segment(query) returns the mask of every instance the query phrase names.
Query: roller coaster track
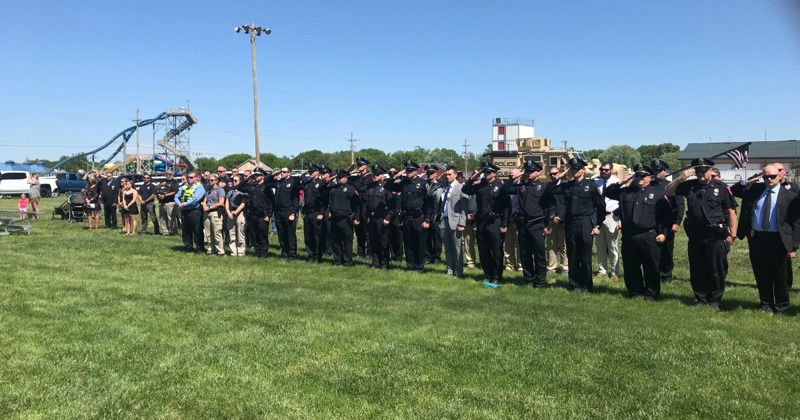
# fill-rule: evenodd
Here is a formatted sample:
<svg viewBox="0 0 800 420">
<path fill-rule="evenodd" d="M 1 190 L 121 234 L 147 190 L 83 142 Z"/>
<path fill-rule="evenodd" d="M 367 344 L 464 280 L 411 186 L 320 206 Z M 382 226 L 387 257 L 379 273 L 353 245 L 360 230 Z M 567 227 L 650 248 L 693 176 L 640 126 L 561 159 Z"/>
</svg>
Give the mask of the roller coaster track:
<svg viewBox="0 0 800 420">
<path fill-rule="evenodd" d="M 98 167 L 102 167 L 113 159 L 122 149 L 136 131 L 137 127 L 144 127 L 166 119 L 169 117 L 185 117 L 186 120 L 176 128 L 168 130 L 164 137 L 158 141 L 159 145 L 185 160 L 190 169 L 196 168 L 195 162 L 185 153 L 173 147 L 168 141 L 198 122 L 190 111 L 186 109 L 179 109 L 177 110 L 168 110 L 151 119 L 140 120 L 137 124 L 123 130 L 111 138 L 108 142 L 93 150 L 87 152 L 74 155 L 54 165 L 52 169 L 54 170 L 73 160 L 96 154 L 98 152 L 106 148 L 122 137 L 122 142 L 116 150 L 105 160 L 97 164 Z"/>
</svg>

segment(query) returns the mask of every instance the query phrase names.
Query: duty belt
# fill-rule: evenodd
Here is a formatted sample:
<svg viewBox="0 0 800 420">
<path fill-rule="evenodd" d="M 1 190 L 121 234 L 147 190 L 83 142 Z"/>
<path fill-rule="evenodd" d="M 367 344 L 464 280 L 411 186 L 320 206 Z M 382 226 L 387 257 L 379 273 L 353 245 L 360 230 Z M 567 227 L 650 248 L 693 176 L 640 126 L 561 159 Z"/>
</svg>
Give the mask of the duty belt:
<svg viewBox="0 0 800 420">
<path fill-rule="evenodd" d="M 403 211 L 403 215 L 406 217 L 418 217 L 422 215 L 422 211 L 419 209 L 415 209 L 413 210 L 407 210 Z"/>
</svg>

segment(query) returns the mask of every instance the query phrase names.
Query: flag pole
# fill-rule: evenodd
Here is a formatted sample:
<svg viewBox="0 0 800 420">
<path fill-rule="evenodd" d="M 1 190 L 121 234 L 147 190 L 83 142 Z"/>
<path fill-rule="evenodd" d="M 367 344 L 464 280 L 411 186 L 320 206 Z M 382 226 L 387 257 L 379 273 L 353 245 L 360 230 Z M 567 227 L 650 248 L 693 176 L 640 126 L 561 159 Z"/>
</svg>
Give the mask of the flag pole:
<svg viewBox="0 0 800 420">
<path fill-rule="evenodd" d="M 731 151 L 739 148 L 748 146 L 752 144 L 752 142 L 746 142 L 723 152 L 707 158 L 709 159 L 713 159 L 726 154 Z M 682 168 L 672 172 L 666 176 L 673 176 L 678 173 L 681 172 L 686 169 L 691 168 L 691 164 Z"/>
</svg>

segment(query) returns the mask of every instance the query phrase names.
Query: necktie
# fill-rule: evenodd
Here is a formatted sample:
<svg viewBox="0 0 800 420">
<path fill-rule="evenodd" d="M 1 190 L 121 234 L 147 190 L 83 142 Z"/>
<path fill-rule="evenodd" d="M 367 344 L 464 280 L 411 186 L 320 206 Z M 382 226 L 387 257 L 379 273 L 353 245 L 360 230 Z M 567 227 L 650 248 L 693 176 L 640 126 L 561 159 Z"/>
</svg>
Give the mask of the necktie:
<svg viewBox="0 0 800 420">
<path fill-rule="evenodd" d="M 764 231 L 770 231 L 770 221 L 769 221 L 771 210 L 771 197 L 772 193 L 771 190 L 767 190 L 766 198 L 765 199 L 762 208 L 761 229 Z"/>
<path fill-rule="evenodd" d="M 451 186 L 449 183 L 445 188 L 444 192 L 444 196 L 442 202 L 442 211 L 443 217 L 448 217 L 448 211 L 449 193 Z"/>
<path fill-rule="evenodd" d="M 581 183 L 575 182 L 573 187 L 572 192 L 570 207 L 570 215 L 575 216 L 578 212 L 579 198 L 578 200 L 579 192 L 579 188 L 581 187 Z"/>
<path fill-rule="evenodd" d="M 642 193 L 641 189 L 638 193 L 634 203 L 632 218 L 633 223 L 638 226 L 640 222 L 641 218 L 642 206 Z"/>
</svg>

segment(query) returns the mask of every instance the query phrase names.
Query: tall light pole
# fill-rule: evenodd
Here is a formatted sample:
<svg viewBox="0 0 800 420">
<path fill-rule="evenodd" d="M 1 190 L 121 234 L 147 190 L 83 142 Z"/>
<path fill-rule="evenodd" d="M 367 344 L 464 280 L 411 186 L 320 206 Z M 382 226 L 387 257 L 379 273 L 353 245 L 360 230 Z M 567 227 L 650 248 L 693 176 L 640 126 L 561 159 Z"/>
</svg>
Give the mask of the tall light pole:
<svg viewBox="0 0 800 420">
<path fill-rule="evenodd" d="M 254 97 L 254 120 L 255 142 L 255 155 L 256 167 L 260 168 L 261 163 L 260 158 L 259 128 L 258 121 L 258 105 L 257 82 L 256 59 L 256 55 L 255 38 L 263 33 L 268 36 L 271 32 L 271 29 L 255 26 L 253 22 L 249 25 L 244 25 L 233 28 L 236 33 L 243 32 L 250 35 L 252 60 L 253 87 Z"/>
</svg>

